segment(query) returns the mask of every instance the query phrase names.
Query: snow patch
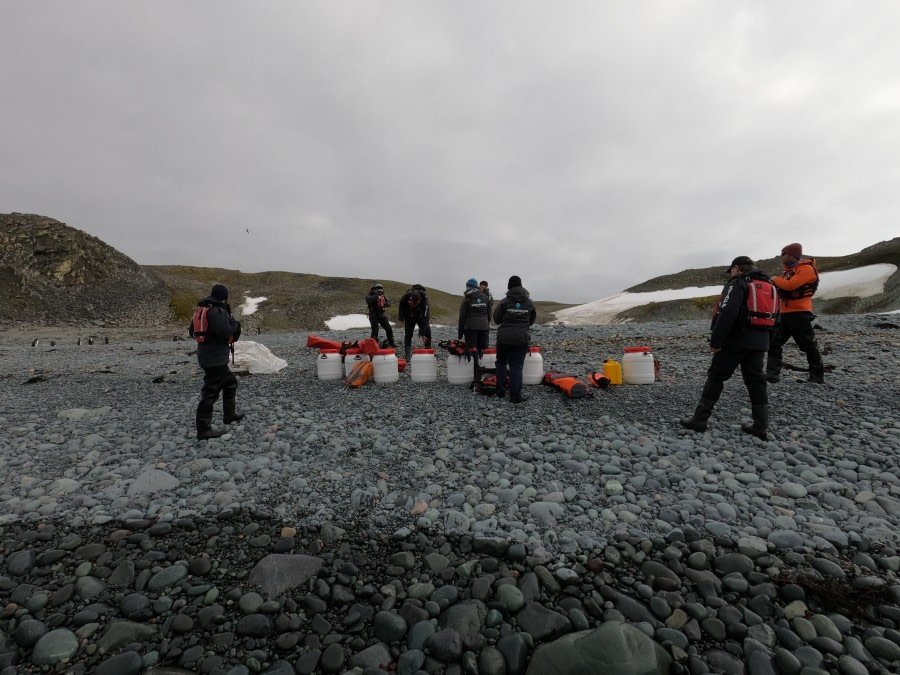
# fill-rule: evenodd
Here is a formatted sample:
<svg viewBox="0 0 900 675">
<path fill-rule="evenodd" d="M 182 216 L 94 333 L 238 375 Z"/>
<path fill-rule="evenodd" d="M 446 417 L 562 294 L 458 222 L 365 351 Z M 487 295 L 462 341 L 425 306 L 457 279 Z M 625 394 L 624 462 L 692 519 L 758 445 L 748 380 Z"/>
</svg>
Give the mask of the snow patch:
<svg viewBox="0 0 900 675">
<path fill-rule="evenodd" d="M 240 315 L 247 316 L 254 314 L 257 310 L 260 304 L 268 299 L 267 297 L 258 297 L 254 298 L 250 297 L 245 297 L 243 304 L 239 308 Z"/>
</svg>

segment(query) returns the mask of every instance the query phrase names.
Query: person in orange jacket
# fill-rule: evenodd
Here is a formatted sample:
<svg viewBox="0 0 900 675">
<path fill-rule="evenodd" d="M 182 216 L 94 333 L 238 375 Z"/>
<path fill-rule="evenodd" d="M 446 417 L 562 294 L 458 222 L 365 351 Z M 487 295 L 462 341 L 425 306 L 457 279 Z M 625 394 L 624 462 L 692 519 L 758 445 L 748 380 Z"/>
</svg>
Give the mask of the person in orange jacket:
<svg viewBox="0 0 900 675">
<path fill-rule="evenodd" d="M 771 383 L 779 382 L 783 360 L 783 346 L 793 337 L 799 349 L 806 354 L 809 368 L 809 383 L 824 384 L 824 365 L 813 328 L 814 319 L 812 298 L 818 287 L 819 278 L 814 259 L 803 258 L 801 243 L 793 243 L 784 247 L 781 252 L 781 259 L 785 273 L 771 280 L 779 291 L 781 319 L 769 349 L 766 370 L 766 379 Z"/>
</svg>

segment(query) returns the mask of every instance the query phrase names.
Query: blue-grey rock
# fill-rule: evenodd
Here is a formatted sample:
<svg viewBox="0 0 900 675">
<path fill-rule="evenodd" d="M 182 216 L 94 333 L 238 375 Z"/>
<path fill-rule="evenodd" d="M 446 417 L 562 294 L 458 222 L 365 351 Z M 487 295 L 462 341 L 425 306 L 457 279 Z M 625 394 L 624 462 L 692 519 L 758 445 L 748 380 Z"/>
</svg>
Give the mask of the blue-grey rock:
<svg viewBox="0 0 900 675">
<path fill-rule="evenodd" d="M 567 635 L 537 648 L 528 666 L 528 675 L 583 675 L 587 673 L 608 673 L 618 675 L 668 675 L 672 660 L 667 651 L 641 631 L 630 624 L 609 620 L 596 629 Z"/>
<path fill-rule="evenodd" d="M 289 590 L 305 584 L 308 580 L 314 577 L 323 563 L 322 559 L 306 555 L 270 554 L 259 561 L 247 577 L 249 583 L 255 584 L 269 597 L 279 596 Z"/>
<path fill-rule="evenodd" d="M 40 637 L 34 647 L 30 660 L 36 665 L 46 665 L 53 666 L 74 656 L 78 649 L 78 639 L 69 629 L 59 628 L 51 631 Z"/>
</svg>

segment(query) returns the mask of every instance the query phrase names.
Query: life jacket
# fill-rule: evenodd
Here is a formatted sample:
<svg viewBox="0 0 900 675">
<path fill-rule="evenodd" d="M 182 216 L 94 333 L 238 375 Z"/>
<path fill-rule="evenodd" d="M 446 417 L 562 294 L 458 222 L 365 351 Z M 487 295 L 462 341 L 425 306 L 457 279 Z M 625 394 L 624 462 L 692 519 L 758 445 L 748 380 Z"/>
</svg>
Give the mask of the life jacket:
<svg viewBox="0 0 900 675">
<path fill-rule="evenodd" d="M 566 373 L 546 372 L 542 383 L 547 385 L 552 386 L 565 393 L 568 398 L 587 398 L 592 396 L 593 392 L 589 384 L 571 373 Z"/>
<path fill-rule="evenodd" d="M 588 381 L 596 388 L 605 389 L 609 387 L 611 381 L 609 377 L 602 372 L 594 372 L 587 377 Z"/>
<path fill-rule="evenodd" d="M 209 331 L 208 318 L 208 313 L 211 305 L 198 305 L 193 315 L 189 329 L 190 336 L 194 338 L 198 344 L 206 344 L 215 342 L 215 334 Z M 230 345 L 234 343 L 234 336 L 229 336 L 226 343 Z M 225 344 L 220 340 L 220 344 Z"/>
<path fill-rule="evenodd" d="M 374 364 L 370 361 L 365 361 L 355 364 L 348 376 L 345 379 L 344 383 L 346 388 L 359 388 L 374 377 Z"/>
<path fill-rule="evenodd" d="M 450 339 L 452 340 L 443 341 L 438 344 L 440 348 L 446 351 L 451 355 L 461 356 L 465 356 L 467 360 L 471 360 L 472 356 L 478 351 L 470 347 L 462 340 Z"/>
<path fill-rule="evenodd" d="M 778 290 L 779 295 L 785 299 L 796 299 L 812 297 L 817 290 L 819 283 L 819 275 L 814 258 L 800 260 L 787 270 L 782 275 L 785 280 L 792 278 L 799 268 L 805 265 L 812 267 L 814 274 L 814 279 L 806 283 L 791 291 Z"/>
<path fill-rule="evenodd" d="M 363 353 L 369 356 L 373 355 L 379 350 L 380 346 L 377 340 L 373 338 L 366 338 L 357 342 L 357 346 L 361 351 Z"/>
<path fill-rule="evenodd" d="M 739 318 L 743 327 L 755 329 L 774 330 L 780 319 L 778 290 L 767 276 L 758 271 L 740 277 L 747 287 L 746 301 Z M 714 311 L 713 322 L 716 320 L 720 309 L 721 296 L 716 304 Z M 655 365 L 656 379 L 659 379 L 659 366 L 657 361 Z"/>
<path fill-rule="evenodd" d="M 475 372 L 475 376 L 470 388 L 477 393 L 490 396 L 495 395 L 497 390 L 497 380 L 496 369 L 483 367 L 476 365 Z M 510 378 L 507 374 L 506 381 L 506 390 L 509 386 Z"/>
</svg>

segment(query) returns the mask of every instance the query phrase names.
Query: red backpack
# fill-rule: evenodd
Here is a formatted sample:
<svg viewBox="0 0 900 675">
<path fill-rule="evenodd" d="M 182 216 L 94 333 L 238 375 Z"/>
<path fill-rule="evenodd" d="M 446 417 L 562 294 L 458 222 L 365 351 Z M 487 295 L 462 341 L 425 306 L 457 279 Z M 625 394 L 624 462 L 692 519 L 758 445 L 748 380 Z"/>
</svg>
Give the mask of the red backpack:
<svg viewBox="0 0 900 675">
<path fill-rule="evenodd" d="M 772 283 L 758 279 L 745 278 L 748 287 L 747 302 L 747 323 L 752 328 L 774 330 L 779 320 L 779 302 L 777 289 Z"/>
<path fill-rule="evenodd" d="M 200 305 L 195 310 L 189 328 L 189 335 L 194 338 L 198 344 L 202 344 L 206 343 L 207 335 L 209 333 L 208 320 L 208 312 L 211 307 L 204 305 Z M 228 338 L 228 344 L 234 344 L 234 336 Z"/>
</svg>

